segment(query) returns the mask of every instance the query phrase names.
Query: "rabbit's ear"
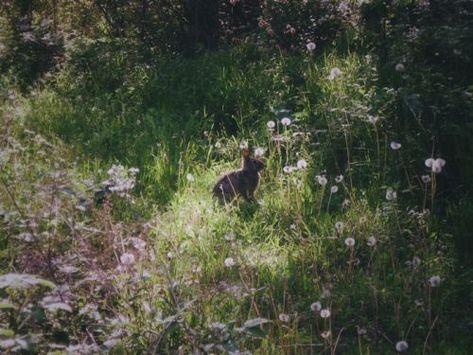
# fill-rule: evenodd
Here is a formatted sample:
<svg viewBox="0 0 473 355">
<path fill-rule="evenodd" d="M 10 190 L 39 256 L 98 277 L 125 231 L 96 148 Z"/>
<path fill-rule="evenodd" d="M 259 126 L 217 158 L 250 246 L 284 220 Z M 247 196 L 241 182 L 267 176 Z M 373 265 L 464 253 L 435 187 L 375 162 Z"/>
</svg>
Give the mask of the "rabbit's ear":
<svg viewBox="0 0 473 355">
<path fill-rule="evenodd" d="M 243 149 L 242 150 L 242 156 L 246 158 L 250 156 L 250 150 L 246 148 L 245 148 Z"/>
</svg>

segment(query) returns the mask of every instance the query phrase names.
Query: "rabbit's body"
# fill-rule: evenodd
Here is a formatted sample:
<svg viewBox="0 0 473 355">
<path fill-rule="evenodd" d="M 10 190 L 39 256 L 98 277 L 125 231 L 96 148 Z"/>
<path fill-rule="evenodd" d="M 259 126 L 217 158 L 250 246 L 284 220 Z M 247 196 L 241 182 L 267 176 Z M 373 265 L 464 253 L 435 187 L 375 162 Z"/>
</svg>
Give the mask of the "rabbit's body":
<svg viewBox="0 0 473 355">
<path fill-rule="evenodd" d="M 259 160 L 251 158 L 248 150 L 243 150 L 242 165 L 241 169 L 224 175 L 216 184 L 213 189 L 213 193 L 214 197 L 218 198 L 221 203 L 225 203 L 230 202 L 239 195 L 243 197 L 246 200 L 254 200 L 254 193 L 258 186 L 260 178 L 259 173 L 264 167 L 264 163 Z"/>
</svg>

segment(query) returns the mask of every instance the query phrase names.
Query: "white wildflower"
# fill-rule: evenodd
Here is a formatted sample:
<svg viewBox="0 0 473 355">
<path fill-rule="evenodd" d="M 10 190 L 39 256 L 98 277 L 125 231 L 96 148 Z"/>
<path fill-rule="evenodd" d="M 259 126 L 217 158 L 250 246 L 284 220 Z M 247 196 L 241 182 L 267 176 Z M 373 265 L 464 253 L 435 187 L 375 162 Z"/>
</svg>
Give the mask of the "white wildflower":
<svg viewBox="0 0 473 355">
<path fill-rule="evenodd" d="M 284 166 L 283 170 L 284 172 L 284 173 L 288 174 L 292 173 L 295 169 L 295 167 L 291 166 Z"/>
<path fill-rule="evenodd" d="M 333 185 L 330 190 L 332 194 L 338 192 L 338 187 L 337 185 Z"/>
<path fill-rule="evenodd" d="M 391 149 L 396 150 L 400 149 L 402 145 L 399 143 L 394 141 L 393 140 L 390 144 Z"/>
<path fill-rule="evenodd" d="M 273 121 L 271 120 L 267 122 L 267 128 L 271 130 L 275 128 L 276 123 Z"/>
<path fill-rule="evenodd" d="M 343 175 L 337 175 L 335 179 L 336 183 L 341 183 L 343 181 L 344 177 Z"/>
<path fill-rule="evenodd" d="M 244 140 L 242 140 L 239 145 L 240 149 L 248 149 L 248 141 Z"/>
</svg>

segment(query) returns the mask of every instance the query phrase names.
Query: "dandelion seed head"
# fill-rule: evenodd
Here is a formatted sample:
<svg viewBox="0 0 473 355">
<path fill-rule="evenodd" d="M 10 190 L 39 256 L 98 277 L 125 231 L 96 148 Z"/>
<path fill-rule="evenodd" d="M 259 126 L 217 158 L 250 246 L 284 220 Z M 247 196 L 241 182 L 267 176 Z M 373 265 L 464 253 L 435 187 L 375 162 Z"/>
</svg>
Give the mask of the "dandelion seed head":
<svg viewBox="0 0 473 355">
<path fill-rule="evenodd" d="M 405 67 L 402 63 L 398 63 L 397 65 L 396 63 L 395 70 L 398 72 L 403 72 L 405 71 Z"/>
<path fill-rule="evenodd" d="M 290 316 L 288 314 L 282 313 L 278 315 L 278 317 L 281 322 L 286 322 L 286 323 L 290 321 Z"/>
<path fill-rule="evenodd" d="M 306 169 L 308 165 L 307 161 L 303 159 L 301 159 L 297 161 L 297 167 L 299 170 L 304 169 Z"/>
<path fill-rule="evenodd" d="M 254 152 L 254 156 L 256 157 L 260 157 L 264 156 L 265 152 L 265 149 L 261 147 L 257 147 Z"/>
<path fill-rule="evenodd" d="M 431 287 L 436 287 L 440 286 L 441 280 L 440 276 L 436 275 L 433 276 L 429 278 L 429 283 Z"/>
<path fill-rule="evenodd" d="M 325 319 L 325 318 L 329 318 L 331 315 L 331 313 L 329 309 L 327 308 L 320 310 L 320 316 Z"/>
<path fill-rule="evenodd" d="M 430 183 L 431 182 L 431 178 L 430 175 L 422 175 L 421 178 L 423 183 L 426 184 Z"/>
<path fill-rule="evenodd" d="M 306 47 L 309 52 L 313 52 L 316 48 L 316 44 L 314 42 L 310 42 L 306 44 Z"/>
<path fill-rule="evenodd" d="M 400 352 L 404 352 L 407 351 L 408 347 L 408 343 L 406 341 L 402 340 L 403 341 L 398 341 L 395 346 L 396 351 Z"/>
<path fill-rule="evenodd" d="M 355 239 L 351 237 L 347 237 L 349 238 L 346 238 L 344 242 L 346 246 L 347 245 L 349 247 L 353 247 L 355 244 Z"/>
<path fill-rule="evenodd" d="M 391 149 L 394 150 L 398 150 L 400 149 L 402 145 L 399 143 L 394 141 L 393 140 L 390 144 Z"/>
<path fill-rule="evenodd" d="M 323 175 L 317 175 L 316 178 L 317 182 L 322 186 L 326 186 L 327 182 L 328 184 L 328 179 Z"/>
<path fill-rule="evenodd" d="M 377 243 L 377 239 L 373 236 L 369 237 L 367 241 L 367 245 L 370 247 L 374 247 L 376 244 Z"/>
<path fill-rule="evenodd" d="M 235 266 L 236 264 L 235 260 L 231 257 L 229 257 L 225 259 L 224 263 L 225 267 L 229 268 Z"/>
<path fill-rule="evenodd" d="M 330 190 L 332 194 L 333 194 L 339 191 L 337 190 L 339 189 L 337 185 L 333 185 Z"/>
<path fill-rule="evenodd" d="M 317 302 L 313 302 L 310 307 L 312 311 L 317 312 L 319 312 L 321 310 L 322 306 L 320 301 L 315 301 Z"/>
<path fill-rule="evenodd" d="M 430 158 L 425 160 L 425 165 L 431 169 L 433 173 L 439 173 L 441 172 L 443 167 L 445 166 L 446 162 L 444 159 L 438 158 L 436 159 Z"/>
<path fill-rule="evenodd" d="M 275 128 L 276 125 L 275 121 L 271 120 L 269 121 L 268 121 L 266 125 L 267 125 L 267 128 L 271 130 Z"/>
<path fill-rule="evenodd" d="M 335 67 L 336 68 L 332 68 L 328 77 L 326 78 L 331 81 L 337 78 L 338 76 L 342 75 L 342 71 L 339 68 Z"/>
<path fill-rule="evenodd" d="M 288 174 L 292 173 L 295 169 L 295 167 L 287 165 L 288 166 L 284 166 L 283 171 L 284 173 Z"/>
<path fill-rule="evenodd" d="M 395 201 L 397 198 L 397 192 L 392 189 L 393 188 L 388 188 L 386 191 L 386 200 L 389 201 Z"/>
<path fill-rule="evenodd" d="M 331 331 L 327 330 L 325 332 L 324 330 L 321 334 L 321 337 L 324 339 L 328 339 L 331 335 Z"/>
<path fill-rule="evenodd" d="M 343 175 L 337 175 L 335 179 L 336 183 L 341 183 L 343 181 L 344 177 Z"/>
<path fill-rule="evenodd" d="M 336 222 L 335 224 L 335 228 L 338 233 L 341 233 L 343 231 L 344 227 L 344 223 L 342 222 Z"/>
<path fill-rule="evenodd" d="M 289 117 L 285 117 L 281 119 L 281 124 L 286 127 L 290 125 L 292 121 L 291 120 Z"/>
</svg>

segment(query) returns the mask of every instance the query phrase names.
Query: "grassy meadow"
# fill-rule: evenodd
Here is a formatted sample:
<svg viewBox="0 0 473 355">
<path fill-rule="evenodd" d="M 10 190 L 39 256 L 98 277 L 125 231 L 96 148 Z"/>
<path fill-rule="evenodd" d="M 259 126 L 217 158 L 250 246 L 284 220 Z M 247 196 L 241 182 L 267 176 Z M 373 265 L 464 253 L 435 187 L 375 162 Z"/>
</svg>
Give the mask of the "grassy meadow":
<svg viewBox="0 0 473 355">
<path fill-rule="evenodd" d="M 127 52 L 106 46 L 126 47 L 125 43 L 89 43 L 90 53 L 79 44 L 67 52 L 69 58 L 23 90 L 10 74 L 0 79 L 0 348 L 3 353 L 74 354 L 367 354 L 470 354 L 473 347 L 471 204 L 471 128 L 472 107 L 471 92 L 458 74 L 419 70 L 419 65 L 398 59 L 395 46 L 387 61 L 379 51 L 360 45 L 360 39 L 347 35 L 324 49 L 291 54 L 270 50 L 248 40 L 231 47 L 189 56 L 163 54 L 152 63 L 136 63 Z M 222 174 L 240 168 L 241 147 L 248 147 L 265 163 L 255 201 L 240 199 L 222 206 L 212 196 L 212 188 Z"/>
</svg>

